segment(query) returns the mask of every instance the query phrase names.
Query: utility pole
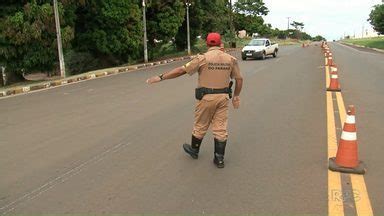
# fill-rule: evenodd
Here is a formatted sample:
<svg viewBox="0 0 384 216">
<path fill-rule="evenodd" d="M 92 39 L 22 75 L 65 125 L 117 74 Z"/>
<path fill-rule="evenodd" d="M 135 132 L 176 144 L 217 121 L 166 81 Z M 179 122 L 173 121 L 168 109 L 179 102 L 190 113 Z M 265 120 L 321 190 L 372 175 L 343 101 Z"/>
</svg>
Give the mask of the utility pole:
<svg viewBox="0 0 384 216">
<path fill-rule="evenodd" d="M 7 83 L 7 79 L 5 71 L 5 67 L 1 66 L 0 67 L 2 75 L 2 84 L 4 87 Z"/>
<path fill-rule="evenodd" d="M 292 17 L 287 17 L 288 21 L 287 30 L 289 30 L 290 22 L 290 18 Z"/>
<path fill-rule="evenodd" d="M 189 3 L 189 0 L 186 1 L 187 18 L 187 41 L 188 51 L 188 55 L 191 55 L 190 37 L 190 29 L 189 14 L 189 8 L 191 5 L 191 3 Z"/>
<path fill-rule="evenodd" d="M 232 26 L 233 28 L 233 13 L 232 15 L 233 11 L 232 4 L 232 0 L 230 0 L 230 27 L 231 33 L 233 33 L 232 29 L 233 30 Z"/>
<path fill-rule="evenodd" d="M 59 16 L 57 0 L 53 0 L 54 4 L 54 13 L 55 19 L 56 31 L 58 47 L 58 51 L 60 68 L 60 73 L 61 77 L 65 78 L 65 65 L 63 53 L 61 35 L 61 30 Z"/>
<path fill-rule="evenodd" d="M 232 0 L 230 0 L 230 32 L 233 37 L 234 39 L 235 37 L 233 22 L 233 9 Z M 231 39 L 231 48 L 235 48 L 236 46 L 236 42 L 233 41 L 232 36 Z"/>
<path fill-rule="evenodd" d="M 147 63 L 148 61 L 148 57 L 147 40 L 147 36 L 146 19 L 146 5 L 145 0 L 142 0 L 143 14 L 143 26 L 144 36 L 143 40 L 144 48 L 144 62 Z"/>
</svg>

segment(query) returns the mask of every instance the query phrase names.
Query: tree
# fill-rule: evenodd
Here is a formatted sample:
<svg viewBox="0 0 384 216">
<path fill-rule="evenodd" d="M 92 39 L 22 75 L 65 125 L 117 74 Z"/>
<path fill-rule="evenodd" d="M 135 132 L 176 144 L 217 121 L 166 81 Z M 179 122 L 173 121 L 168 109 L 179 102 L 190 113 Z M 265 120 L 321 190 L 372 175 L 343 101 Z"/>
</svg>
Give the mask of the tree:
<svg viewBox="0 0 384 216">
<path fill-rule="evenodd" d="M 182 24 L 184 20 L 185 14 L 185 8 L 181 0 L 151 0 L 148 2 L 147 15 L 147 25 L 148 37 L 149 45 L 153 48 L 157 47 L 156 46 L 155 40 L 164 42 L 159 44 L 166 43 L 174 38 L 177 33 L 179 28 Z"/>
<path fill-rule="evenodd" d="M 8 71 L 19 75 L 38 71 L 41 72 L 49 72 L 58 67 L 57 58 L 57 48 L 55 22 L 53 12 L 53 8 L 49 0 L 45 1 L 38 1 L 34 0 L 20 8 L 20 4 L 13 4 L 13 8 L 8 7 L 8 14 L 0 20 L 2 29 L 0 36 L 1 46 L 0 61 L 4 63 Z M 74 36 L 74 28 L 66 22 L 73 17 L 66 18 L 63 16 L 65 12 L 65 5 L 59 3 L 60 18 L 61 16 L 63 46 L 64 48 L 69 46 Z M 66 1 L 68 4 L 73 2 Z"/>
<path fill-rule="evenodd" d="M 195 0 L 193 1 L 188 1 L 192 4 L 189 8 L 190 30 L 190 34 L 191 46 L 193 46 L 197 41 L 197 37 L 201 32 L 202 28 L 203 16 L 204 13 L 201 7 L 201 1 L 199 0 Z M 187 21 L 186 16 L 180 28 L 179 28 L 177 33 L 175 39 L 176 46 L 178 50 L 185 50 L 187 47 Z"/>
<path fill-rule="evenodd" d="M 303 30 L 304 26 L 304 23 L 300 22 L 293 21 L 291 24 L 291 26 L 292 26 L 297 30 Z"/>
<path fill-rule="evenodd" d="M 235 4 L 235 9 L 236 13 L 235 18 L 235 26 L 236 30 L 245 30 L 249 33 L 257 33 L 260 35 L 266 36 L 270 34 L 272 30 L 270 25 L 264 24 L 264 20 L 261 15 L 267 15 L 269 11 L 262 0 L 238 0 Z"/>
<path fill-rule="evenodd" d="M 320 35 L 318 35 L 313 38 L 312 39 L 312 40 L 317 41 L 326 41 L 326 39 Z"/>
<path fill-rule="evenodd" d="M 371 12 L 368 20 L 375 30 L 380 34 L 384 34 L 384 4 L 380 4 L 382 5 L 378 5 L 374 6 L 374 8 Z"/>
<path fill-rule="evenodd" d="M 204 38 L 209 32 L 217 32 L 223 35 L 230 29 L 230 17 L 229 2 L 226 0 L 201 0 L 202 17 L 202 28 L 201 33 Z"/>
<path fill-rule="evenodd" d="M 295 21 L 294 20 L 291 24 L 291 27 L 292 25 L 295 29 L 293 36 L 294 34 L 297 40 L 298 39 L 302 38 L 302 31 L 304 27 L 304 23 Z"/>
<path fill-rule="evenodd" d="M 312 38 L 310 34 L 309 36 L 309 34 L 305 32 L 301 32 L 300 37 L 299 39 L 302 40 L 311 40 L 314 38 Z"/>
<path fill-rule="evenodd" d="M 235 8 L 236 12 L 241 13 L 252 16 L 256 16 L 267 15 L 269 11 L 267 7 L 265 5 L 263 1 L 264 0 L 238 0 L 235 4 Z"/>
<path fill-rule="evenodd" d="M 142 35 L 142 18 L 139 1 L 137 0 L 88 0 L 85 4 L 80 6 L 77 10 L 76 31 L 77 36 L 74 44 L 78 52 L 89 52 L 104 62 L 100 63 L 106 65 L 115 65 L 125 63 L 131 59 L 137 59 L 141 53 Z"/>
<path fill-rule="evenodd" d="M 12 0 L 4 0 L 0 2 L 0 68 L 6 66 L 7 64 L 7 58 L 6 54 L 8 49 L 10 45 L 4 34 L 5 25 L 5 21 L 8 17 L 9 16 L 14 14 L 17 12 L 22 10 L 23 8 L 24 3 L 22 1 Z M 11 79 L 15 79 L 18 80 L 23 79 L 22 75 L 11 72 L 12 73 L 8 73 L 8 78 L 11 80 L 7 79 L 11 82 L 14 81 Z"/>
</svg>

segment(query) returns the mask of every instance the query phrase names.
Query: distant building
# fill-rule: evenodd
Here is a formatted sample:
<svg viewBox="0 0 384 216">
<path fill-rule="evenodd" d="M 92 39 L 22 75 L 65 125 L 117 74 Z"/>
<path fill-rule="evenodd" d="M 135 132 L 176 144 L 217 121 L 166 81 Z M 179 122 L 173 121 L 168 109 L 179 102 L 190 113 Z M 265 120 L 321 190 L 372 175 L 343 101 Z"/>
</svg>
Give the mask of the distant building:
<svg viewBox="0 0 384 216">
<path fill-rule="evenodd" d="M 376 32 L 376 31 L 371 28 L 372 29 L 366 29 L 365 34 L 364 38 L 365 37 L 376 37 L 380 35 Z"/>
<path fill-rule="evenodd" d="M 379 37 L 384 35 L 379 35 L 376 31 L 371 28 L 370 28 L 362 30 L 360 33 L 355 32 L 355 34 L 351 36 L 351 38 L 360 39 L 358 38 L 362 38 Z"/>
</svg>

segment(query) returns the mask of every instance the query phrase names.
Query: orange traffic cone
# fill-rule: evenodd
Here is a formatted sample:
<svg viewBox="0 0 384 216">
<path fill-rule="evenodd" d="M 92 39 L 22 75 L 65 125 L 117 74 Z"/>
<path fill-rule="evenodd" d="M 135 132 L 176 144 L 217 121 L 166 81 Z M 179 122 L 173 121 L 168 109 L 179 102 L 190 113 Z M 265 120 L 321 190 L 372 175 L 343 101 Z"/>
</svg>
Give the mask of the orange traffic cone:
<svg viewBox="0 0 384 216">
<path fill-rule="evenodd" d="M 335 72 L 331 72 L 330 75 L 331 76 L 330 79 L 330 84 L 328 88 L 327 87 L 327 91 L 340 92 L 341 90 L 340 85 L 338 81 L 338 77 L 337 72 L 333 71 Z"/>
<path fill-rule="evenodd" d="M 365 174 L 365 167 L 362 161 L 358 161 L 358 154 L 357 141 L 355 119 L 355 110 L 354 106 L 349 106 L 348 109 L 346 121 L 344 125 L 340 141 L 339 142 L 338 149 L 337 153 L 335 157 L 329 159 L 329 169 L 333 171 L 358 174 Z"/>
<path fill-rule="evenodd" d="M 330 74 L 332 75 L 333 74 L 337 74 L 338 70 L 337 65 L 333 64 L 330 68 Z"/>
<path fill-rule="evenodd" d="M 335 64 L 333 64 L 333 59 L 332 55 L 329 55 L 328 57 L 327 66 L 331 66 Z M 331 54 L 331 53 L 330 52 L 330 54 Z"/>
</svg>

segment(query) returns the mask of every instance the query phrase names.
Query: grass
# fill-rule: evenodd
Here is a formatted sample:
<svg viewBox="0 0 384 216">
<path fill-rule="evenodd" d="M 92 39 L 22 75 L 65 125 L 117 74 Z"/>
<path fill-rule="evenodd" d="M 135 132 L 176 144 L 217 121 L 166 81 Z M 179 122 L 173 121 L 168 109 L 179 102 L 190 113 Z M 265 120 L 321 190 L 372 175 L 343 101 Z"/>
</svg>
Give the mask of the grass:
<svg viewBox="0 0 384 216">
<path fill-rule="evenodd" d="M 375 37 L 373 38 L 354 39 L 349 39 L 343 40 L 343 42 L 350 43 L 367 47 L 371 48 L 375 48 L 384 50 L 384 37 Z"/>
</svg>

